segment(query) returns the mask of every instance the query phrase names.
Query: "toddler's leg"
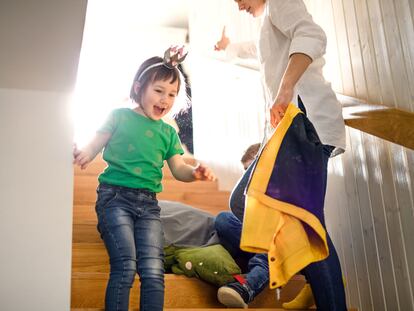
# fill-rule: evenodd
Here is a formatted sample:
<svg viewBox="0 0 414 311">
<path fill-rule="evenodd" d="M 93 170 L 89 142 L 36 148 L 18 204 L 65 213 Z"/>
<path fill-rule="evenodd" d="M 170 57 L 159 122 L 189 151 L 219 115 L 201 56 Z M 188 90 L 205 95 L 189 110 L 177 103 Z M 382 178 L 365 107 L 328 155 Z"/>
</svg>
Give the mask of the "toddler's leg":
<svg viewBox="0 0 414 311">
<path fill-rule="evenodd" d="M 140 300 L 140 311 L 162 311 L 164 302 L 164 263 L 163 240 L 163 235 L 162 226 L 160 218 L 160 208 L 156 205 L 146 205 L 141 216 L 137 220 L 135 226 L 135 239 L 137 250 L 137 268 L 141 283 Z"/>
<path fill-rule="evenodd" d="M 116 199 L 104 206 L 97 206 L 98 216 L 98 227 L 108 252 L 110 259 L 111 272 L 106 291 L 105 304 L 105 310 L 109 311 L 116 310 L 128 311 L 130 289 L 134 281 L 136 273 L 136 255 L 134 239 L 134 225 L 133 220 L 129 212 L 116 205 Z"/>
</svg>

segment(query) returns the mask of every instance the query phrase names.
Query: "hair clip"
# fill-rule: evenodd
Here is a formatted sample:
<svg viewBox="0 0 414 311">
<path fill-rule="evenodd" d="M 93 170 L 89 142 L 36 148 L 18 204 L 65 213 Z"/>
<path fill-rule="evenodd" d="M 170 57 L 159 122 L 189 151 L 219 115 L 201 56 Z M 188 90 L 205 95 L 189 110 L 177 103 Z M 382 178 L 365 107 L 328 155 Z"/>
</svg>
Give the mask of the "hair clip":
<svg viewBox="0 0 414 311">
<path fill-rule="evenodd" d="M 163 61 L 149 66 L 143 70 L 139 76 L 138 75 L 137 81 L 139 81 L 144 74 L 145 73 L 149 70 L 155 67 L 163 65 L 164 66 L 170 69 L 173 69 L 183 62 L 186 57 L 188 53 L 189 52 L 184 52 L 184 46 L 181 46 L 179 49 L 178 46 L 172 46 L 165 51 Z"/>
<path fill-rule="evenodd" d="M 184 52 L 184 46 L 179 47 L 177 46 L 172 46 L 166 50 L 164 54 L 164 65 L 171 69 L 175 68 L 177 65 L 182 63 L 185 59 L 188 53 L 189 52 Z"/>
</svg>

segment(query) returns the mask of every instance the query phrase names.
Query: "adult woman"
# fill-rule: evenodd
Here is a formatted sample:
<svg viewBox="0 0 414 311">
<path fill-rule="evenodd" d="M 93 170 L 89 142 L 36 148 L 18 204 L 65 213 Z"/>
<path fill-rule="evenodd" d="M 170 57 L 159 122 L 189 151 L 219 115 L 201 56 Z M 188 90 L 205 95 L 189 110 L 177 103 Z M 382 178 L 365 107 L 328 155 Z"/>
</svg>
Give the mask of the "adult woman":
<svg viewBox="0 0 414 311">
<path fill-rule="evenodd" d="M 324 147 L 326 167 L 330 156 L 343 152 L 345 148 L 345 131 L 341 108 L 331 87 L 325 80 L 322 74 L 322 68 L 325 63 L 323 57 L 326 45 L 326 36 L 322 29 L 313 21 L 302 0 L 235 0 L 240 10 L 262 19 L 258 44 L 246 43 L 232 44 L 223 31 L 222 37 L 215 46 L 215 50 L 225 50 L 230 55 L 242 57 L 255 57 L 259 59 L 266 100 L 270 113 L 270 124 L 275 128 L 283 117 L 288 104 L 293 101 L 296 105 L 300 95 L 306 109 L 307 115 L 314 126 Z M 335 249 L 328 235 L 329 256 L 325 260 L 311 264 L 303 271 L 312 288 L 318 310 L 346 310 L 345 296 L 340 265 Z M 219 289 L 219 299 L 228 304 L 230 294 L 247 304 L 264 288 L 263 282 L 266 278 L 265 274 L 268 270 L 267 258 L 263 254 L 254 256 L 249 264 L 250 271 L 257 274 L 250 279 L 261 281 L 256 284 L 249 284 L 249 272 L 246 284 L 231 284 Z M 244 208 L 243 194 L 250 170 L 247 171 L 233 192 L 232 201 L 232 209 L 235 216 L 244 214 L 239 210 Z M 327 166 L 323 173 L 326 179 Z"/>
</svg>

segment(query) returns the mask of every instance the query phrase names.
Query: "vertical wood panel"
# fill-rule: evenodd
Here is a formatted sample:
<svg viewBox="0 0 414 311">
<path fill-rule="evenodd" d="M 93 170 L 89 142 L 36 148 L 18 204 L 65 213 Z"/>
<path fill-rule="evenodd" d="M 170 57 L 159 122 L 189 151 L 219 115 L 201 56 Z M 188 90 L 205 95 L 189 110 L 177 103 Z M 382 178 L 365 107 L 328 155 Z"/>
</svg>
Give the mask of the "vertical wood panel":
<svg viewBox="0 0 414 311">
<path fill-rule="evenodd" d="M 337 243 L 343 269 L 348 281 L 354 283 L 352 289 L 347 287 L 347 293 L 350 304 L 361 310 L 414 310 L 413 286 L 414 244 L 412 240 L 414 233 L 413 181 L 414 177 L 414 151 L 402 148 L 380 139 L 348 128 L 348 150 L 342 157 L 347 204 L 333 204 L 328 214 L 331 225 L 330 233 Z M 340 78 L 333 85 L 336 91 L 342 90 L 343 94 L 367 100 L 368 104 L 382 104 L 414 112 L 414 31 L 413 27 L 414 1 L 410 0 L 331 0 L 331 11 L 326 8 L 326 2 L 319 0 L 306 0 L 309 9 L 315 11 L 315 19 L 325 30 L 329 40 L 336 40 L 337 51 L 326 57 L 328 67 L 337 57 Z M 331 164 L 331 174 L 338 178 L 335 169 L 337 162 Z M 331 181 L 331 186 L 340 189 L 340 181 Z"/>
<path fill-rule="evenodd" d="M 405 107 L 410 110 L 414 112 L 414 26 L 414 22 L 412 12 L 410 11 L 410 7 L 409 2 L 414 5 L 414 1 L 410 0 L 402 0 L 398 1 L 394 1 L 395 8 L 396 12 L 396 18 L 398 22 L 400 33 L 400 37 L 402 46 L 402 50 L 404 57 L 401 61 L 406 69 L 408 79 L 407 81 L 403 81 L 406 86 L 411 98 Z"/>
<path fill-rule="evenodd" d="M 412 213 L 412 199 L 410 193 L 410 178 L 408 174 L 407 159 L 403 147 L 394 144 L 390 144 L 390 150 L 392 155 L 391 162 L 394 183 L 397 201 L 398 205 L 399 227 L 401 238 L 401 245 L 399 245 L 398 254 L 398 265 L 401 265 L 401 269 L 403 285 L 397 286 L 400 296 L 400 303 L 402 307 L 402 310 L 406 310 L 409 306 L 414 306 L 413 288 L 414 264 L 414 244 L 411 239 L 414 235 L 414 216 Z"/>
<path fill-rule="evenodd" d="M 378 68 L 378 72 L 380 84 L 378 86 L 378 92 L 380 92 L 383 100 L 383 104 L 389 106 L 395 107 L 396 98 L 394 93 L 395 93 L 391 77 L 391 71 L 388 56 L 386 41 L 384 33 L 384 27 L 379 0 L 367 0 L 369 14 L 371 22 L 371 30 L 372 36 Z"/>
<path fill-rule="evenodd" d="M 328 38 L 325 57 L 326 65 L 324 68 L 324 76 L 332 85 L 332 87 L 336 92 L 343 93 L 343 89 L 341 71 L 341 60 L 338 56 L 338 44 L 336 36 L 335 23 L 333 14 L 332 1 L 320 0 L 316 0 L 312 1 L 306 0 L 305 3 L 315 22 L 323 28 Z"/>
<path fill-rule="evenodd" d="M 340 60 L 338 56 L 337 41 L 335 27 L 335 23 L 333 17 L 333 10 L 331 0 L 328 1 L 324 0 L 319 0 L 318 7 L 322 8 L 319 18 L 318 16 L 318 20 L 323 21 L 322 27 L 325 29 L 328 40 L 327 41 L 327 50 L 325 57 L 327 64 L 324 69 L 324 74 L 328 81 L 330 81 L 333 89 L 340 93 L 343 93 L 343 87 L 342 78 L 337 76 L 341 69 L 340 64 Z"/>
<path fill-rule="evenodd" d="M 363 134 L 364 141 L 365 143 L 364 148 L 367 160 L 369 179 L 369 191 L 370 195 L 373 221 L 373 225 L 375 229 L 375 233 L 377 244 L 378 253 L 377 253 L 380 269 L 379 274 L 382 284 L 382 293 L 386 310 L 394 309 L 398 304 L 396 290 L 396 283 L 393 271 L 393 263 L 391 259 L 391 251 L 389 235 L 386 220 L 386 216 L 384 212 L 383 195 L 382 187 L 384 183 L 379 157 L 383 152 L 382 143 L 379 139 L 367 134 Z"/>
<path fill-rule="evenodd" d="M 344 0 L 332 0 L 332 8 L 334 17 L 336 34 L 338 49 L 338 54 L 341 61 L 340 63 L 343 89 L 344 94 L 351 96 L 355 96 L 355 91 L 354 80 L 353 76 L 348 43 L 348 36 L 344 14 L 342 2 Z"/>
<path fill-rule="evenodd" d="M 386 147 L 380 158 L 381 168 L 384 184 L 383 188 L 384 196 L 384 208 L 387 222 L 386 224 L 389 231 L 391 254 L 391 259 L 393 263 L 393 270 L 396 281 L 396 291 L 398 299 L 398 310 L 404 310 L 406 309 L 401 309 L 402 305 L 401 303 L 406 300 L 406 280 L 404 280 L 404 270 L 405 266 L 404 261 L 401 257 L 401 252 L 403 245 L 400 226 L 398 202 L 396 196 L 391 163 L 392 155 L 390 152 L 390 143 L 385 143 Z"/>
<path fill-rule="evenodd" d="M 380 269 L 378 261 L 378 255 L 376 239 L 371 211 L 371 194 L 368 185 L 370 177 L 368 173 L 368 166 L 372 163 L 368 163 L 365 154 L 365 147 L 363 143 L 362 135 L 360 132 L 353 130 L 351 145 L 354 157 L 354 164 L 356 167 L 356 172 L 355 177 L 358 190 L 359 209 L 363 233 L 362 239 L 363 237 L 365 248 L 365 254 L 368 265 L 368 275 L 367 275 L 370 287 L 370 294 L 372 298 L 372 307 L 376 310 L 385 310 L 385 303 L 383 293 L 382 284 L 380 276 Z"/>
<path fill-rule="evenodd" d="M 382 104 L 383 100 L 382 99 L 381 92 L 378 91 L 379 81 L 378 70 L 375 55 L 374 42 L 373 44 L 371 29 L 371 22 L 369 18 L 369 14 L 367 5 L 366 1 L 354 1 L 355 5 L 355 10 L 358 27 L 360 41 L 360 45 L 363 62 L 364 67 L 363 68 L 366 79 L 367 88 L 365 96 L 368 102 L 374 104 Z"/>
<path fill-rule="evenodd" d="M 324 214 L 327 230 L 330 236 L 338 255 L 341 265 L 343 275 L 346 275 L 346 267 L 342 263 L 345 261 L 344 256 L 344 249 L 342 235 L 343 231 L 342 227 L 343 225 L 338 216 L 337 210 L 342 208 L 346 208 L 346 206 L 341 206 L 344 202 L 339 199 L 340 196 L 345 196 L 343 193 L 339 194 L 341 187 L 341 185 L 337 183 L 341 181 L 336 174 L 334 170 L 334 165 L 332 159 L 328 163 L 328 177 L 326 193 L 325 199 Z"/>
<path fill-rule="evenodd" d="M 380 0 L 380 4 L 382 9 L 382 17 L 386 39 L 386 44 L 389 57 L 388 61 L 390 64 L 393 87 L 395 91 L 395 97 L 396 99 L 395 106 L 404 110 L 410 110 L 411 107 L 410 102 L 409 88 L 407 84 L 408 79 L 404 61 L 404 55 L 402 51 L 402 46 L 399 28 L 395 11 L 394 4 L 395 1 L 385 0 Z"/>
<path fill-rule="evenodd" d="M 409 190 L 411 198 L 411 212 L 414 216 L 414 170 L 411 168 L 414 168 L 414 150 L 406 149 L 405 149 L 407 161 L 407 167 L 410 184 Z"/>
<path fill-rule="evenodd" d="M 345 288 L 348 306 L 357 306 L 361 305 L 359 293 L 359 283 L 357 278 L 352 233 L 348 210 L 349 209 L 344 180 L 344 168 L 343 159 L 346 155 L 341 155 L 330 160 L 330 172 L 328 180 L 327 199 L 327 205 L 325 208 L 327 212 L 327 225 L 332 224 L 329 232 L 333 233 L 333 237 L 339 236 L 340 240 L 340 244 L 336 243 L 335 246 L 340 255 L 342 271 L 345 279 Z M 338 233 L 335 231 L 341 231 Z"/>
<path fill-rule="evenodd" d="M 366 83 L 363 60 L 362 58 L 360 44 L 359 33 L 359 29 L 355 13 L 354 1 L 347 0 L 343 2 L 345 21 L 347 29 L 349 50 L 354 81 L 355 93 L 355 97 L 360 98 L 367 99 L 366 96 L 367 93 L 366 88 Z"/>
<path fill-rule="evenodd" d="M 350 226 L 352 237 L 352 244 L 354 251 L 356 268 L 357 280 L 358 284 L 360 305 L 357 307 L 362 310 L 371 310 L 373 305 L 368 276 L 368 264 L 366 256 L 360 212 L 359 198 L 360 192 L 356 184 L 356 180 L 357 180 L 361 170 L 358 166 L 358 157 L 351 143 L 356 133 L 354 130 L 350 129 L 347 131 L 348 135 L 348 141 L 347 150 L 344 156 L 344 174 L 348 205 L 348 210 L 350 222 Z"/>
</svg>

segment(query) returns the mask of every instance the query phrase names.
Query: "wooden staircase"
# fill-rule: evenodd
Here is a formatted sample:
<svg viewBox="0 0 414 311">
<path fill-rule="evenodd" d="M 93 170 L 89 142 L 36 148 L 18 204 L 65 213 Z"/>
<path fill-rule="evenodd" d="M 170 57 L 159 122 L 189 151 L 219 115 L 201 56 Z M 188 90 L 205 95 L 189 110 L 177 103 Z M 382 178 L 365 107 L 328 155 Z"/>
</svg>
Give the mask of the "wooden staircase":
<svg viewBox="0 0 414 311">
<path fill-rule="evenodd" d="M 94 311 L 103 310 L 105 289 L 109 273 L 108 256 L 96 229 L 97 222 L 94 208 L 96 196 L 97 176 L 104 168 L 105 164 L 101 158 L 97 158 L 87 169 L 82 171 L 76 166 L 74 170 L 74 199 L 72 264 L 71 311 Z M 229 310 L 219 303 L 216 298 L 217 288 L 201 280 L 173 274 L 165 274 L 165 310 L 173 311 L 186 310 Z M 229 192 L 218 191 L 217 182 L 202 182 L 184 183 L 174 180 L 168 168 L 164 168 L 164 190 L 157 199 L 179 201 L 214 214 L 224 210 L 228 210 L 228 204 Z M 280 300 L 276 300 L 275 290 L 265 289 L 249 306 L 249 310 L 278 310 L 281 306 L 282 302 L 291 300 L 303 286 L 304 282 L 303 278 L 298 276 L 292 279 L 282 290 Z M 139 282 L 138 276 L 131 291 L 130 304 L 131 310 L 136 310 L 139 305 Z"/>
</svg>

